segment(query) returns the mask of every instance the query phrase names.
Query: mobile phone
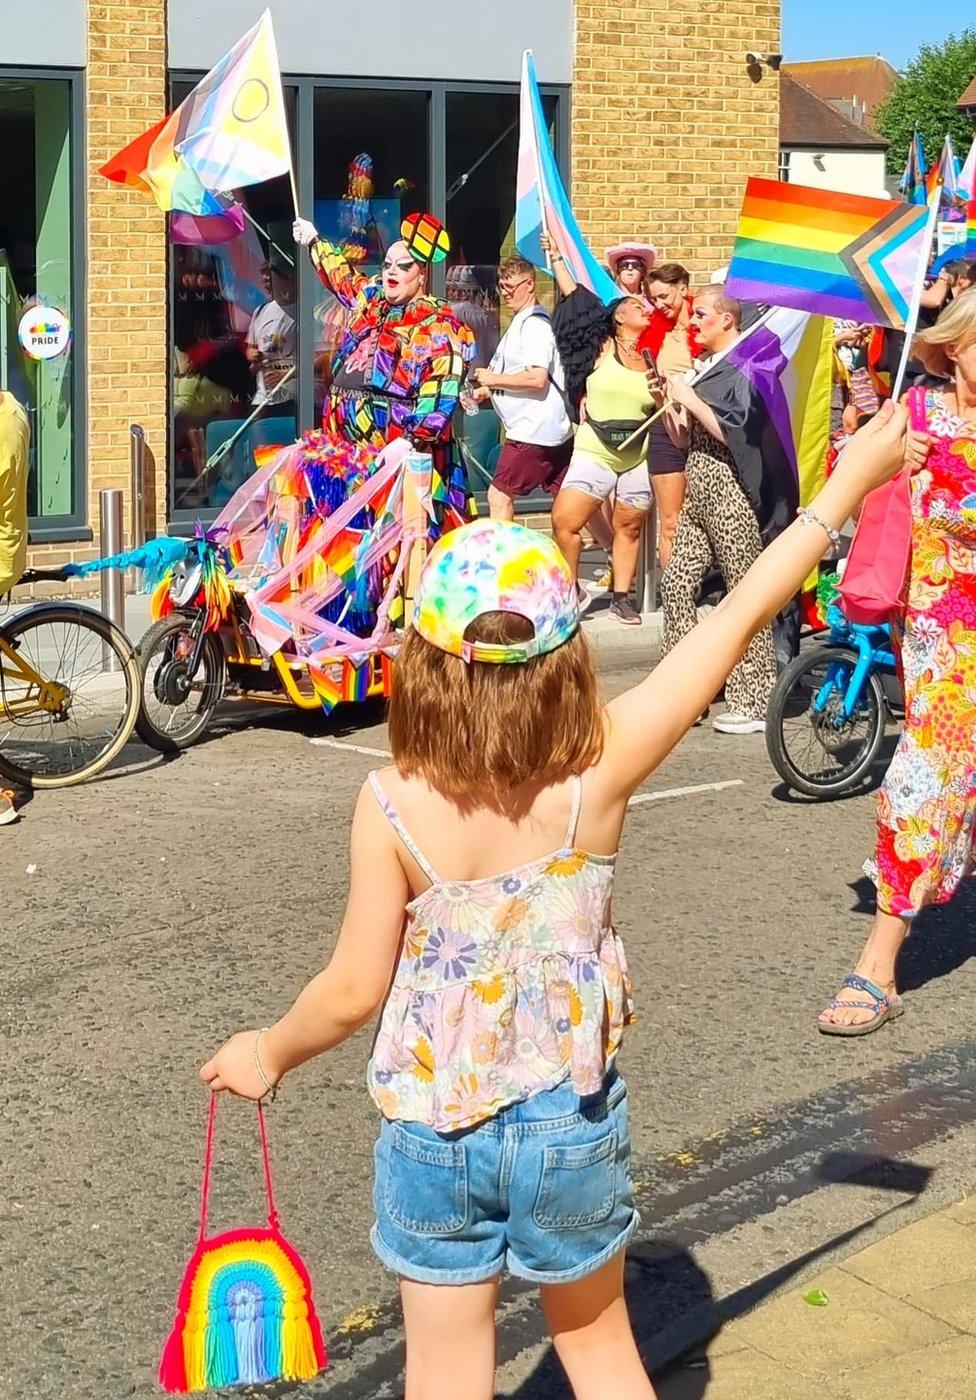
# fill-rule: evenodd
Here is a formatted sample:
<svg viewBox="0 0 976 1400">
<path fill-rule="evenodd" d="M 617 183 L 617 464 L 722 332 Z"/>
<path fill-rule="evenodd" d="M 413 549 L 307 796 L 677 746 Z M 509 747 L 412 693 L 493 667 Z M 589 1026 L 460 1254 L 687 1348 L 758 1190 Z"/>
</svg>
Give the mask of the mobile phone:
<svg viewBox="0 0 976 1400">
<path fill-rule="evenodd" d="M 657 387 L 664 393 L 666 389 L 665 382 L 660 374 L 658 370 L 653 356 L 650 350 L 645 348 L 641 353 L 648 370 L 653 374 Z"/>
</svg>

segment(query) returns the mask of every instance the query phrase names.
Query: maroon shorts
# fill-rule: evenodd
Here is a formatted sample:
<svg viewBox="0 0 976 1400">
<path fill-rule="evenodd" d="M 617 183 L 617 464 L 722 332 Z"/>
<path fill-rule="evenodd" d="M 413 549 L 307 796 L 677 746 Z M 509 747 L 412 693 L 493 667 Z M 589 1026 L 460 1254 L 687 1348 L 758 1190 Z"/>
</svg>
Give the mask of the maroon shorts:
<svg viewBox="0 0 976 1400">
<path fill-rule="evenodd" d="M 554 447 L 507 440 L 501 451 L 492 484 L 495 488 L 514 499 L 543 489 L 552 494 L 558 491 L 570 461 L 573 450 L 573 437 Z"/>
</svg>

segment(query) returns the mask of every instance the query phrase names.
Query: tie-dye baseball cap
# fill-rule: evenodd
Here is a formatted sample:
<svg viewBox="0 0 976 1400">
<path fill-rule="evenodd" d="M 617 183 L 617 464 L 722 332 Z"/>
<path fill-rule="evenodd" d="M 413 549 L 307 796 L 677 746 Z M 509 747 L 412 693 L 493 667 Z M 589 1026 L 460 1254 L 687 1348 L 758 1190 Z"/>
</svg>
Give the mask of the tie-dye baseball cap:
<svg viewBox="0 0 976 1400">
<path fill-rule="evenodd" d="M 580 621 L 576 583 L 563 556 L 552 538 L 515 523 L 482 519 L 463 526 L 444 536 L 433 549 L 423 569 L 414 602 L 413 627 L 438 649 L 465 659 L 501 663 L 521 663 L 558 648 L 574 634 Z M 498 644 L 465 641 L 465 630 L 477 617 L 496 611 L 515 613 L 529 619 L 536 632 L 529 641 Z"/>
</svg>

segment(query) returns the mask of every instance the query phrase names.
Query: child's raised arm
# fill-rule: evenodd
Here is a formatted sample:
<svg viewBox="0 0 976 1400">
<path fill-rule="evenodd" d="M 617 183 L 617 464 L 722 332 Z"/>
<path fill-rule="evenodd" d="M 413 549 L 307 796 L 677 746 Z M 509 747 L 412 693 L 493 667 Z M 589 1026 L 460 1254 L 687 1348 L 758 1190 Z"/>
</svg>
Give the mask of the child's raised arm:
<svg viewBox="0 0 976 1400">
<path fill-rule="evenodd" d="M 289 1011 L 257 1040 L 254 1029 L 232 1036 L 200 1070 L 201 1078 L 212 1090 L 226 1090 L 258 1100 L 269 1090 L 258 1071 L 255 1050 L 259 1052 L 261 1067 L 274 1085 L 287 1071 L 346 1040 L 373 1017 L 387 993 L 396 963 L 410 890 L 398 856 L 394 832 L 366 784 L 359 797 L 352 825 L 350 888 L 339 937 L 328 966 L 307 984 Z"/>
<path fill-rule="evenodd" d="M 828 539 L 822 525 L 798 519 L 767 547 L 739 584 L 718 607 L 675 647 L 642 683 L 609 703 L 607 738 L 601 766 L 612 790 L 628 796 L 663 760 L 710 703 L 754 636 L 775 617 L 823 556 Z M 908 412 L 889 403 L 850 441 L 834 473 L 808 508 L 825 524 L 838 532 L 867 493 L 892 478 L 904 463 Z"/>
</svg>

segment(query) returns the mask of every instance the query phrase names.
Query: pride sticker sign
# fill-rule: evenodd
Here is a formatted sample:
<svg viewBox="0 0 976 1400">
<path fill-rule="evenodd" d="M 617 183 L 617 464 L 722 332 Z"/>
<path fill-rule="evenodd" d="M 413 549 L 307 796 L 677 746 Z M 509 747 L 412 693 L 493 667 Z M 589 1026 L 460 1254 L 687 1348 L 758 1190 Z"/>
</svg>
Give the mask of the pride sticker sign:
<svg viewBox="0 0 976 1400">
<path fill-rule="evenodd" d="M 56 307 L 35 304 L 23 313 L 18 326 L 18 339 L 26 355 L 33 360 L 51 360 L 68 353 L 72 339 L 70 321 L 67 315 Z"/>
</svg>

